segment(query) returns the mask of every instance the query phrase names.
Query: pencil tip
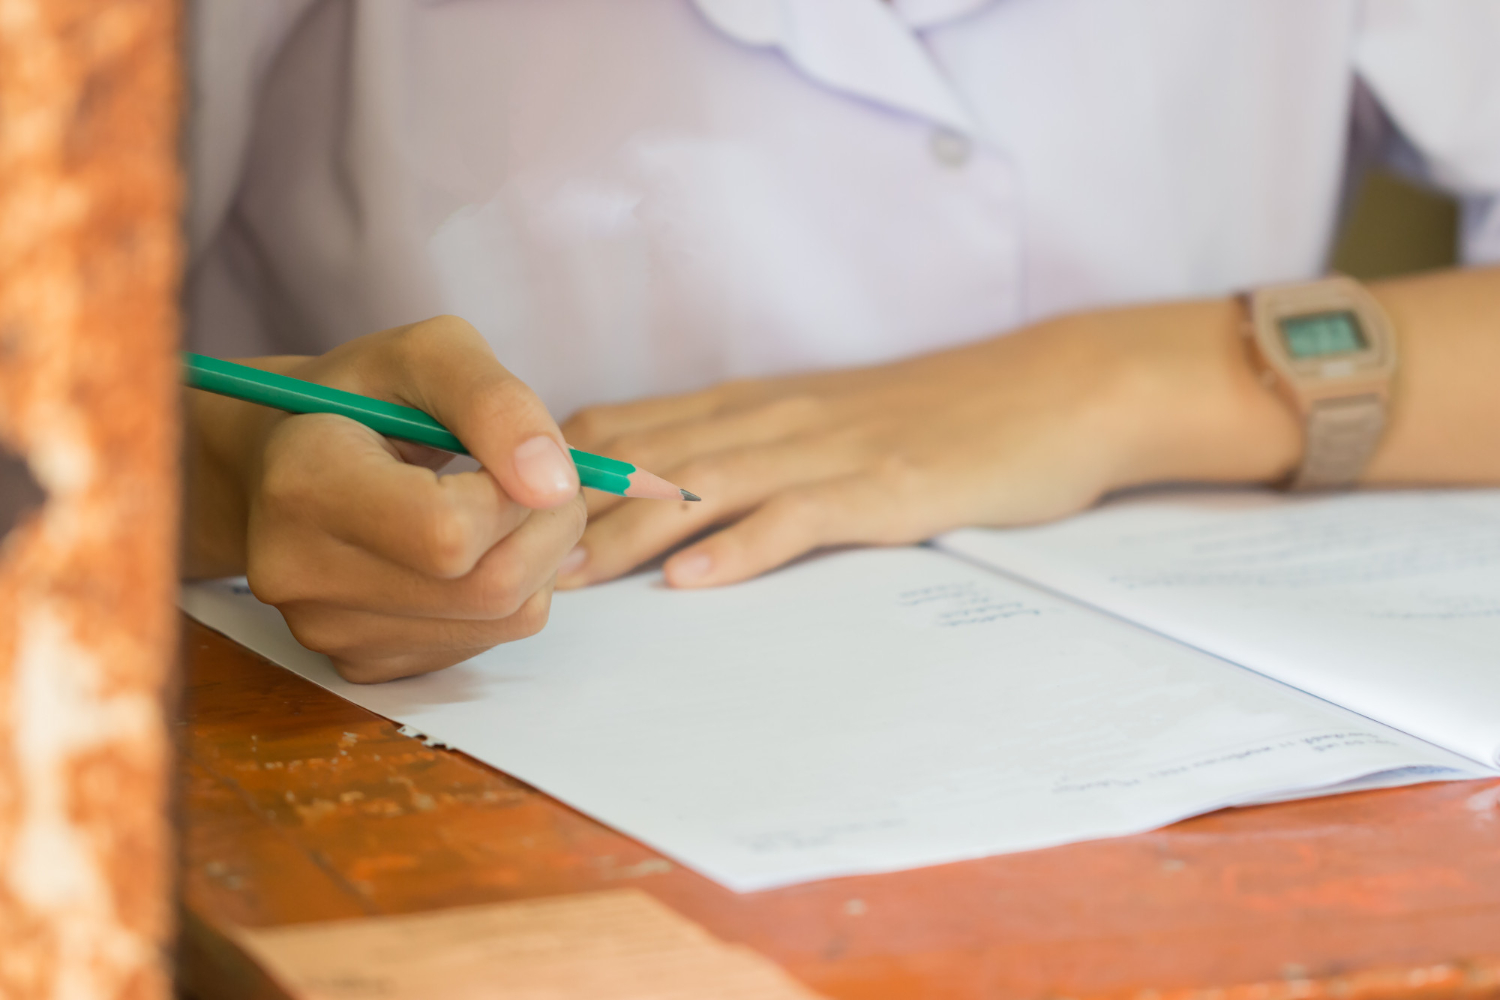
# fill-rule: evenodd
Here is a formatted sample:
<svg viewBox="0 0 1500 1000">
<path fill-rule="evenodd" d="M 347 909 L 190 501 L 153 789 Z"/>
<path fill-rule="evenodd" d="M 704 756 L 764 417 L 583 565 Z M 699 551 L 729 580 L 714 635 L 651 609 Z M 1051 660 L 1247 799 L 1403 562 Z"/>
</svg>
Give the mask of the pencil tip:
<svg viewBox="0 0 1500 1000">
<path fill-rule="evenodd" d="M 687 501 L 701 501 L 700 497 L 684 489 L 679 489 L 683 499 Z"/>
</svg>

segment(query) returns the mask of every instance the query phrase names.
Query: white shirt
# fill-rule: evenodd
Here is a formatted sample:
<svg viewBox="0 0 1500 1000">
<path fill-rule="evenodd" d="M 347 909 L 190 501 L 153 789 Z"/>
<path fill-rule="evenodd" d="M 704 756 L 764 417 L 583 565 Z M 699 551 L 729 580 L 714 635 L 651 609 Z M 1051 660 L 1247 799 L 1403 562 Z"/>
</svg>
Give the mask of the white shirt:
<svg viewBox="0 0 1500 1000">
<path fill-rule="evenodd" d="M 1105 305 L 1218 294 L 1254 284 L 1312 276 L 1323 270 L 1346 192 L 1365 153 L 1397 163 L 1464 198 L 1463 258 L 1470 263 L 1500 259 L 1500 0 L 842 0 L 201 0 L 197 21 L 198 101 L 194 137 L 190 343 L 212 353 L 318 352 L 361 334 L 449 311 L 470 320 L 561 417 L 580 405 L 697 388 L 724 379 L 884 361 L 993 335 L 1057 313 Z"/>
</svg>

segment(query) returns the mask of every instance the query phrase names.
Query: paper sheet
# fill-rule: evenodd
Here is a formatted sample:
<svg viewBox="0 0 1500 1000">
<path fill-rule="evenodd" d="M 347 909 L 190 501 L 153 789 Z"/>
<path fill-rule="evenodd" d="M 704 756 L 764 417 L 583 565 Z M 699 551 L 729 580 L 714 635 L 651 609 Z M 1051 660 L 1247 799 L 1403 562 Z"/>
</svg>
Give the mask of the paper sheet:
<svg viewBox="0 0 1500 1000">
<path fill-rule="evenodd" d="M 1055 525 L 1008 531 L 967 530 L 944 537 L 940 546 L 1057 590 L 1491 765 L 1500 757 L 1500 490 L 1381 492 L 1295 497 L 1267 492 L 1205 491 L 1138 495 Z"/>
<path fill-rule="evenodd" d="M 357 703 L 499 767 L 736 890 L 747 891 L 833 876 L 900 869 L 1144 830 L 1214 807 L 1410 767 L 1404 781 L 1473 772 L 1455 756 L 1212 657 L 928 548 L 853 551 L 817 558 L 748 583 L 722 589 L 671 591 L 649 574 L 557 597 L 545 632 L 432 675 L 370 687 L 343 683 L 323 658 L 296 645 L 276 612 L 226 583 L 189 588 L 183 604 L 198 619 Z"/>
</svg>

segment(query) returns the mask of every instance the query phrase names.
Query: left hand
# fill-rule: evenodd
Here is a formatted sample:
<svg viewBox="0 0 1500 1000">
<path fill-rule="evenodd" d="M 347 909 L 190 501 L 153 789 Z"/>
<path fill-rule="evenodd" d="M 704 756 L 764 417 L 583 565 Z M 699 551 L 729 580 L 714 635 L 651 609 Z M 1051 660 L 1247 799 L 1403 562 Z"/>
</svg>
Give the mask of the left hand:
<svg viewBox="0 0 1500 1000">
<path fill-rule="evenodd" d="M 702 503 L 630 502 L 591 493 L 589 527 L 557 582 L 564 589 L 608 580 L 710 529 L 718 529 L 671 556 L 664 565 L 666 581 L 679 588 L 742 581 L 823 545 L 912 543 L 958 526 L 1019 524 L 1054 519 L 1087 507 L 1112 488 L 1161 479 L 1267 480 L 1288 470 L 1296 460 L 1300 433 L 1289 411 L 1254 378 L 1239 339 L 1232 302 L 1207 301 L 1072 316 L 967 347 L 878 367 L 804 376 L 731 382 L 699 393 L 581 411 L 562 427 L 570 445 L 631 461 L 701 495 Z"/>
</svg>

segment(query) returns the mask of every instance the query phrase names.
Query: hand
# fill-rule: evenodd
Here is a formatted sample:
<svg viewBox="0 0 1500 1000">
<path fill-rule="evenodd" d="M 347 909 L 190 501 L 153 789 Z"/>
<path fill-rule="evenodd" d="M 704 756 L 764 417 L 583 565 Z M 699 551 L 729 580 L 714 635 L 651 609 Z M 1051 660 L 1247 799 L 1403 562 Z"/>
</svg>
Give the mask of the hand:
<svg viewBox="0 0 1500 1000">
<path fill-rule="evenodd" d="M 456 433 L 484 468 L 438 476 L 451 455 L 421 446 L 389 440 L 353 420 L 328 414 L 290 415 L 195 391 L 189 402 L 199 461 L 190 480 L 189 567 L 197 576 L 245 571 L 256 597 L 279 608 L 300 643 L 327 654 L 345 679 L 367 683 L 439 669 L 500 643 L 531 635 L 545 625 L 555 571 L 580 536 L 586 518 L 578 482 L 560 432 L 538 397 L 500 365 L 483 339 L 463 320 L 440 318 L 359 338 L 321 357 L 259 359 L 256 366 L 422 409 Z"/>
<path fill-rule="evenodd" d="M 702 496 L 702 503 L 619 502 L 614 497 L 589 496 L 590 523 L 560 587 L 575 587 L 610 579 L 706 531 L 713 531 L 667 559 L 664 578 L 674 587 L 717 585 L 746 579 L 821 546 L 913 543 L 958 526 L 1019 524 L 1048 520 L 1082 509 L 1110 490 L 1165 478 L 1269 480 L 1292 466 L 1300 446 L 1298 427 L 1289 410 L 1254 378 L 1239 337 L 1234 304 L 1217 300 L 1074 316 L 957 350 L 873 368 L 797 377 L 733 382 L 691 395 L 583 410 L 563 426 L 571 445 L 634 462 Z"/>
</svg>

